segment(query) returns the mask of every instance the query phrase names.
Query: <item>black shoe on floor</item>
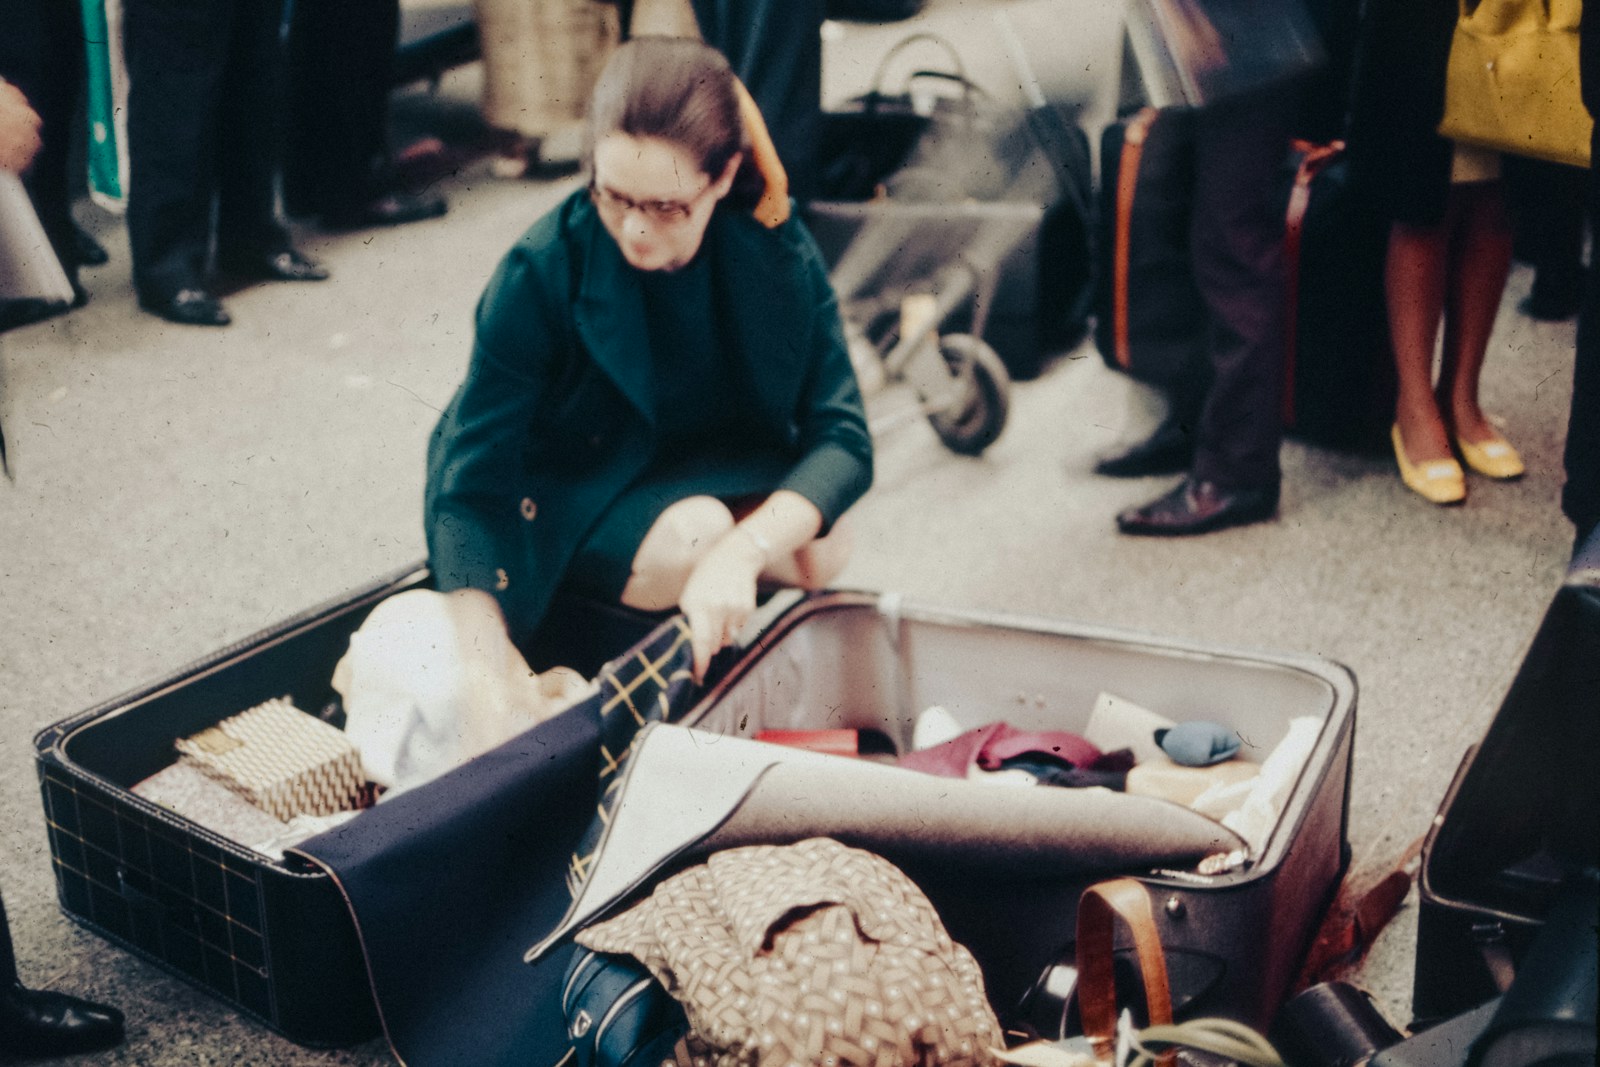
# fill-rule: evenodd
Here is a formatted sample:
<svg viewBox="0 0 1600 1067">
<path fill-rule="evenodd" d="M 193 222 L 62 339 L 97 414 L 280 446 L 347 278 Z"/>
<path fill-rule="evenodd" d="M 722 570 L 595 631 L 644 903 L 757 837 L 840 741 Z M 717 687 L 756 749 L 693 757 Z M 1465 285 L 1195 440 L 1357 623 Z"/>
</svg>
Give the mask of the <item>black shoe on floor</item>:
<svg viewBox="0 0 1600 1067">
<path fill-rule="evenodd" d="M 72 255 L 78 264 L 85 266 L 100 266 L 109 262 L 109 255 L 103 246 L 92 236 L 80 227 L 73 226 L 73 237 Z"/>
<path fill-rule="evenodd" d="M 324 213 L 322 217 L 322 228 L 329 230 L 355 230 L 403 225 L 444 216 L 448 208 L 446 201 L 438 195 L 391 192 L 346 210 Z"/>
<path fill-rule="evenodd" d="M 84 306 L 89 301 L 89 293 L 79 282 L 74 269 L 68 274 L 74 298 L 68 303 L 31 298 L 11 300 L 0 299 L 0 333 L 53 318 Z"/>
<path fill-rule="evenodd" d="M 1123 453 L 1100 460 L 1093 469 L 1096 474 L 1110 477 L 1131 478 L 1187 472 L 1193 460 L 1195 448 L 1193 435 L 1175 420 L 1166 420 L 1145 440 L 1134 445 Z"/>
<path fill-rule="evenodd" d="M 65 313 L 72 308 L 73 304 L 36 299 L 0 300 L 0 332 L 6 331 L 40 322 Z"/>
<path fill-rule="evenodd" d="M 1581 306 L 1581 293 L 1552 295 L 1535 290 L 1518 303 L 1518 311 L 1529 318 L 1541 321 L 1567 321 L 1577 316 Z"/>
<path fill-rule="evenodd" d="M 9 1056 L 26 1057 L 57 1057 L 110 1048 L 121 1043 L 125 1035 L 123 1014 L 116 1009 L 54 991 L 34 991 L 17 984 L 0 993 L 0 1051 Z"/>
<path fill-rule="evenodd" d="M 228 272 L 242 278 L 273 281 L 304 282 L 322 281 L 329 278 L 329 272 L 314 261 L 294 249 L 224 257 L 222 265 Z"/>
<path fill-rule="evenodd" d="M 140 299 L 140 306 L 146 310 L 169 321 L 182 325 L 223 327 L 230 324 L 231 318 L 219 300 L 211 293 L 203 289 L 185 288 L 165 298 Z"/>
<path fill-rule="evenodd" d="M 1279 495 L 1278 488 L 1225 490 L 1214 483 L 1187 478 L 1158 499 L 1140 507 L 1130 508 L 1117 516 L 1117 529 L 1126 534 L 1157 536 L 1180 536 L 1197 534 L 1267 520 L 1276 513 Z"/>
</svg>

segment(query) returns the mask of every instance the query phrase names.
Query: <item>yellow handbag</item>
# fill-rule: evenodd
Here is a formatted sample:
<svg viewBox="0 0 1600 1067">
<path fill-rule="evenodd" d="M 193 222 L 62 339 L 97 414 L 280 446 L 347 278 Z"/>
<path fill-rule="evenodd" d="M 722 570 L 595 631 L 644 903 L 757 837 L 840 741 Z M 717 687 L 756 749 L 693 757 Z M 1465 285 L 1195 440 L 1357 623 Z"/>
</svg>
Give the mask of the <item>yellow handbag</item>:
<svg viewBox="0 0 1600 1067">
<path fill-rule="evenodd" d="M 1578 59 L 1578 30 L 1583 0 L 1462 0 L 1449 56 L 1444 117 L 1438 132 L 1449 139 L 1495 150 L 1585 167 L 1589 166 L 1592 122 L 1581 101 Z"/>
</svg>

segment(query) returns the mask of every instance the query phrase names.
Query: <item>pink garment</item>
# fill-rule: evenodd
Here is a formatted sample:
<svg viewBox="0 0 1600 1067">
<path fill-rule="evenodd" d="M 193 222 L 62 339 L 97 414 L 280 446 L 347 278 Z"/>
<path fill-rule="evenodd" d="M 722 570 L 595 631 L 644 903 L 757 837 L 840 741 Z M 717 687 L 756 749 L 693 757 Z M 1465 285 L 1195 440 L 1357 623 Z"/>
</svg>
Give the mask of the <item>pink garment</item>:
<svg viewBox="0 0 1600 1067">
<path fill-rule="evenodd" d="M 1022 731 L 1004 722 L 994 722 L 966 733 L 940 745 L 907 754 L 898 761 L 899 766 L 938 776 L 964 778 L 973 764 L 985 770 L 998 770 L 1003 761 L 1029 753 L 1035 753 L 1079 767 L 1093 766 L 1102 754 L 1098 748 L 1078 735 L 1063 731 Z"/>
</svg>

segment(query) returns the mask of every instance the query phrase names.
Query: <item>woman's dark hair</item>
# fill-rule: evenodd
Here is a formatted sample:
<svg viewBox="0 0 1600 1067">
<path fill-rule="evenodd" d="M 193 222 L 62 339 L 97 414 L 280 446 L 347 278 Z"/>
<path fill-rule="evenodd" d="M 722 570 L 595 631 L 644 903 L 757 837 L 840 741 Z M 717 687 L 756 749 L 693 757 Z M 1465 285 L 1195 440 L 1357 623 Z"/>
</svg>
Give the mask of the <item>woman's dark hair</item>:
<svg viewBox="0 0 1600 1067">
<path fill-rule="evenodd" d="M 592 174 L 594 146 L 611 133 L 664 140 L 685 149 L 708 177 L 718 178 L 735 152 L 745 152 L 729 200 L 744 206 L 752 206 L 766 185 L 750 157 L 748 138 L 741 116 L 734 72 L 721 53 L 695 40 L 643 35 L 627 41 L 616 50 L 600 73 L 590 104 L 584 149 L 585 169 Z"/>
</svg>

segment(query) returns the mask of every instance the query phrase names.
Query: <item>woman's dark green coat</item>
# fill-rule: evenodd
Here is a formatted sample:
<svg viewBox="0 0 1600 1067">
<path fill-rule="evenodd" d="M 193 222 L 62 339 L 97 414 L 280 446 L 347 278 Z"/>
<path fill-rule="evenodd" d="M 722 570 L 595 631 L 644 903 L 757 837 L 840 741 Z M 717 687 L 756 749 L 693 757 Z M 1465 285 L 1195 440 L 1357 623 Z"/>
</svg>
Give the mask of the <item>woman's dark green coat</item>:
<svg viewBox="0 0 1600 1067">
<path fill-rule="evenodd" d="M 639 281 L 581 190 L 532 227 L 504 258 L 478 305 L 475 344 L 468 373 L 436 427 L 429 446 L 425 517 L 430 562 L 438 589 L 479 588 L 496 594 L 514 637 L 536 627 L 576 550 L 611 503 L 657 459 L 652 361 Z M 793 489 L 819 507 L 826 529 L 867 490 L 872 478 L 871 442 L 833 295 L 819 251 L 797 219 L 770 230 L 746 214 L 721 206 L 710 221 L 701 254 L 712 256 L 713 294 L 725 353 L 746 367 L 755 419 L 764 437 L 792 454 L 795 465 L 774 489 Z"/>
</svg>

